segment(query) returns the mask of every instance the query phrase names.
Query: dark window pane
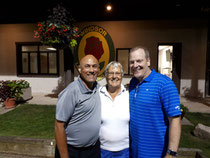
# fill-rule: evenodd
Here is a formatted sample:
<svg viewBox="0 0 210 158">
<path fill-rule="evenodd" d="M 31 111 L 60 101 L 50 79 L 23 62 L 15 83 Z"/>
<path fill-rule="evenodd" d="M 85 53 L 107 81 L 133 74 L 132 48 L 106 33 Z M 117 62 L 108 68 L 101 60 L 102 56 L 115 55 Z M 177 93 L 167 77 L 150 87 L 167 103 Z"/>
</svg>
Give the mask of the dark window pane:
<svg viewBox="0 0 210 158">
<path fill-rule="evenodd" d="M 29 73 L 28 66 L 28 61 L 29 63 L 28 58 L 28 53 L 22 53 L 22 73 Z"/>
<path fill-rule="evenodd" d="M 47 53 L 40 53 L 40 65 L 41 73 L 47 73 L 48 72 L 47 69 L 48 69 L 47 62 Z"/>
<path fill-rule="evenodd" d="M 30 53 L 30 69 L 31 73 L 38 73 L 38 69 L 37 62 L 38 58 L 37 60 L 37 53 Z"/>
<path fill-rule="evenodd" d="M 56 53 L 49 53 L 49 73 L 57 73 L 57 64 L 56 57 Z"/>
<path fill-rule="evenodd" d="M 128 59 L 129 55 L 129 50 L 127 49 L 123 50 L 118 50 L 118 62 L 120 62 L 122 64 L 124 71 L 125 74 L 128 74 L 129 73 L 128 69 L 129 69 Z"/>
</svg>

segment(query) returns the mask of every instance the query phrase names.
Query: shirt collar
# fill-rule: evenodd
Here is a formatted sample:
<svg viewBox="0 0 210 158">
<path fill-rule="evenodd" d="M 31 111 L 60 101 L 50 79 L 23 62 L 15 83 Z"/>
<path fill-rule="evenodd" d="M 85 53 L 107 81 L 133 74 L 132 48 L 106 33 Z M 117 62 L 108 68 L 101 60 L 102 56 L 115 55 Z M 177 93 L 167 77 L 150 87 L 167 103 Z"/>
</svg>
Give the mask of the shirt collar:
<svg viewBox="0 0 210 158">
<path fill-rule="evenodd" d="M 137 78 L 133 77 L 136 84 L 139 84 L 140 82 L 140 84 L 144 82 L 150 82 L 151 81 L 153 77 L 156 72 L 154 69 L 150 69 L 153 70 L 151 72 L 143 81 L 139 82 L 139 80 Z"/>
<path fill-rule="evenodd" d="M 108 92 L 105 84 L 102 88 L 101 86 L 100 92 L 106 94 L 108 94 Z M 118 95 L 124 92 L 125 90 L 126 92 L 126 89 L 124 85 L 122 83 L 121 86 L 121 91 Z"/>
<path fill-rule="evenodd" d="M 148 76 L 143 80 L 146 82 L 147 82 L 151 81 L 153 77 L 156 72 L 153 68 L 151 72 L 149 75 L 150 76 Z"/>
<path fill-rule="evenodd" d="M 93 86 L 94 86 L 93 90 L 90 89 L 86 87 L 82 80 L 80 76 L 78 76 L 78 80 L 79 86 L 80 89 L 83 94 L 87 93 L 91 93 L 97 90 L 99 86 L 97 82 L 95 82 Z"/>
</svg>

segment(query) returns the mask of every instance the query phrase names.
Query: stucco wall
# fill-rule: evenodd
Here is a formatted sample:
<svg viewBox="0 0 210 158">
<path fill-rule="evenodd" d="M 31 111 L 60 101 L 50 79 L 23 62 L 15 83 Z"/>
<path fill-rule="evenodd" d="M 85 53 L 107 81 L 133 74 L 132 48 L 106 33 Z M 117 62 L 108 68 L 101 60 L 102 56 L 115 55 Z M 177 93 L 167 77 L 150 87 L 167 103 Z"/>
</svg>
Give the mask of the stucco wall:
<svg viewBox="0 0 210 158">
<path fill-rule="evenodd" d="M 11 24 L 1 24 L 0 27 L 0 69 L 0 74 L 3 75 L 16 75 L 16 49 L 15 42 L 29 42 L 35 40 L 31 37 L 33 37 L 33 27 L 29 24 L 22 25 L 18 24 L 15 25 Z"/>
<path fill-rule="evenodd" d="M 36 92 L 47 93 L 51 93 L 54 91 L 58 90 L 58 86 L 59 84 L 60 88 L 63 83 L 63 64 L 60 66 L 61 76 L 59 77 L 17 77 L 16 60 L 16 42 L 30 42 L 37 41 L 37 40 L 33 38 L 35 26 L 34 24 L 1 24 L 0 27 L 0 80 L 11 80 L 22 79 L 27 80 L 30 84 L 32 88 L 32 93 Z M 62 59 L 62 53 L 60 53 L 60 59 Z M 63 60 L 60 61 L 63 62 Z"/>
<path fill-rule="evenodd" d="M 157 71 L 158 46 L 158 43 L 182 43 L 182 54 L 181 77 L 180 94 L 198 97 L 199 96 L 204 97 L 205 87 L 205 78 L 206 60 L 207 38 L 207 21 L 203 20 L 168 20 L 156 21 L 149 20 L 145 21 L 120 21 L 100 22 L 84 23 L 80 23 L 80 29 L 89 24 L 98 25 L 104 28 L 111 36 L 114 43 L 115 48 L 131 48 L 135 46 L 140 45 L 147 47 L 149 49 L 151 57 L 151 68 L 155 68 Z M 123 81 L 126 83 L 130 80 L 128 78 Z M 104 84 L 105 80 L 101 83 Z"/>
<path fill-rule="evenodd" d="M 137 45 L 141 45 L 147 47 L 151 54 L 151 68 L 157 68 L 157 49 L 158 43 L 182 43 L 182 55 L 181 78 L 181 82 L 180 91 L 181 95 L 200 96 L 204 96 L 205 84 L 206 50 L 207 46 L 207 21 L 203 20 L 184 20 L 156 21 L 149 20 L 145 21 L 117 21 L 95 22 L 89 22 L 77 23 L 80 29 L 88 25 L 98 25 L 104 28 L 110 35 L 114 43 L 115 48 L 131 48 Z M 3 79 L 16 78 L 16 49 L 15 42 L 26 42 L 37 41 L 33 38 L 34 30 L 34 24 L 5 24 L 0 26 L 0 80 Z M 31 81 L 32 92 L 39 92 L 50 93 L 54 91 L 58 85 L 65 81 L 65 77 L 63 71 L 63 59 L 61 56 L 60 68 L 61 76 L 53 78 L 31 78 L 25 77 L 24 79 Z M 125 83 L 129 82 L 129 77 L 123 81 Z M 100 83 L 105 84 L 104 80 Z"/>
</svg>

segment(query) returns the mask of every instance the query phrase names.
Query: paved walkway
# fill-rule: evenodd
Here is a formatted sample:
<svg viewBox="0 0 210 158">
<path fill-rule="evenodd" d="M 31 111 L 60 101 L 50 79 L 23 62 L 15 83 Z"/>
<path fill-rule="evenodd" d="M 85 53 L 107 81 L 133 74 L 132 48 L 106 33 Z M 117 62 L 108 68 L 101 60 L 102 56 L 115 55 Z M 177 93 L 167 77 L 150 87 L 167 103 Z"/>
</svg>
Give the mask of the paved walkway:
<svg viewBox="0 0 210 158">
<path fill-rule="evenodd" d="M 180 97 L 180 102 L 189 109 L 190 112 L 195 112 L 206 113 L 210 113 L 210 103 L 209 99 L 200 99 L 190 98 Z"/>
<path fill-rule="evenodd" d="M 180 102 L 189 109 L 190 112 L 197 112 L 206 113 L 210 113 L 210 99 L 196 99 L 190 98 L 180 97 Z M 31 104 L 35 104 L 50 105 L 55 106 L 57 101 L 57 96 L 50 94 L 37 93 L 33 94 L 33 99 L 27 101 L 27 103 Z M 0 114 L 6 113 L 7 112 L 13 109 L 4 109 L 3 105 L 1 103 L 0 108 Z M 185 118 L 183 118 L 182 123 L 184 125 L 193 125 Z"/>
<path fill-rule="evenodd" d="M 209 100 L 205 101 L 204 99 L 195 99 L 191 98 L 191 99 L 183 97 L 180 97 L 180 102 L 189 109 L 190 112 L 197 112 L 206 113 L 210 113 L 210 101 Z M 56 96 L 49 94 L 37 93 L 35 94 L 34 94 L 32 99 L 28 101 L 27 102 L 27 103 L 31 104 L 35 104 L 52 105 L 56 105 L 57 100 Z M 207 106 L 208 104 L 209 106 Z"/>
<path fill-rule="evenodd" d="M 50 94 L 37 93 L 35 94 L 34 94 L 32 99 L 28 101 L 27 102 L 27 103 L 32 104 L 36 104 L 51 105 L 56 105 L 57 101 L 57 96 Z"/>
<path fill-rule="evenodd" d="M 210 100 L 204 99 L 200 99 L 190 98 L 180 97 L 180 102 L 189 109 L 190 112 L 197 112 L 206 113 L 210 113 Z M 33 94 L 33 98 L 31 100 L 27 101 L 27 103 L 31 104 L 35 104 L 52 105 L 56 105 L 57 101 L 57 96 L 51 94 L 35 93 L 37 94 Z"/>
</svg>

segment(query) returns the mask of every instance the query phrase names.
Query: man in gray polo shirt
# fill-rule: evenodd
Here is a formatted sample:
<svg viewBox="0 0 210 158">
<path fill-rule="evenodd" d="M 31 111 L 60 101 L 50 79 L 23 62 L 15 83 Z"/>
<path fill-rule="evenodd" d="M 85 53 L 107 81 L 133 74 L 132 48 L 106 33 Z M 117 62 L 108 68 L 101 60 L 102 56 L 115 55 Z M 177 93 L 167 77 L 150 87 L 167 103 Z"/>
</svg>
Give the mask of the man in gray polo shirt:
<svg viewBox="0 0 210 158">
<path fill-rule="evenodd" d="M 80 75 L 77 80 L 69 84 L 59 95 L 58 101 L 56 107 L 55 135 L 56 139 L 56 143 L 55 158 L 100 158 L 100 144 L 98 140 L 101 120 L 101 110 L 100 99 L 98 90 L 99 86 L 96 80 L 97 76 L 99 72 L 99 65 L 98 61 L 95 57 L 91 55 L 87 55 L 80 60 L 80 64 L 79 69 Z"/>
</svg>

